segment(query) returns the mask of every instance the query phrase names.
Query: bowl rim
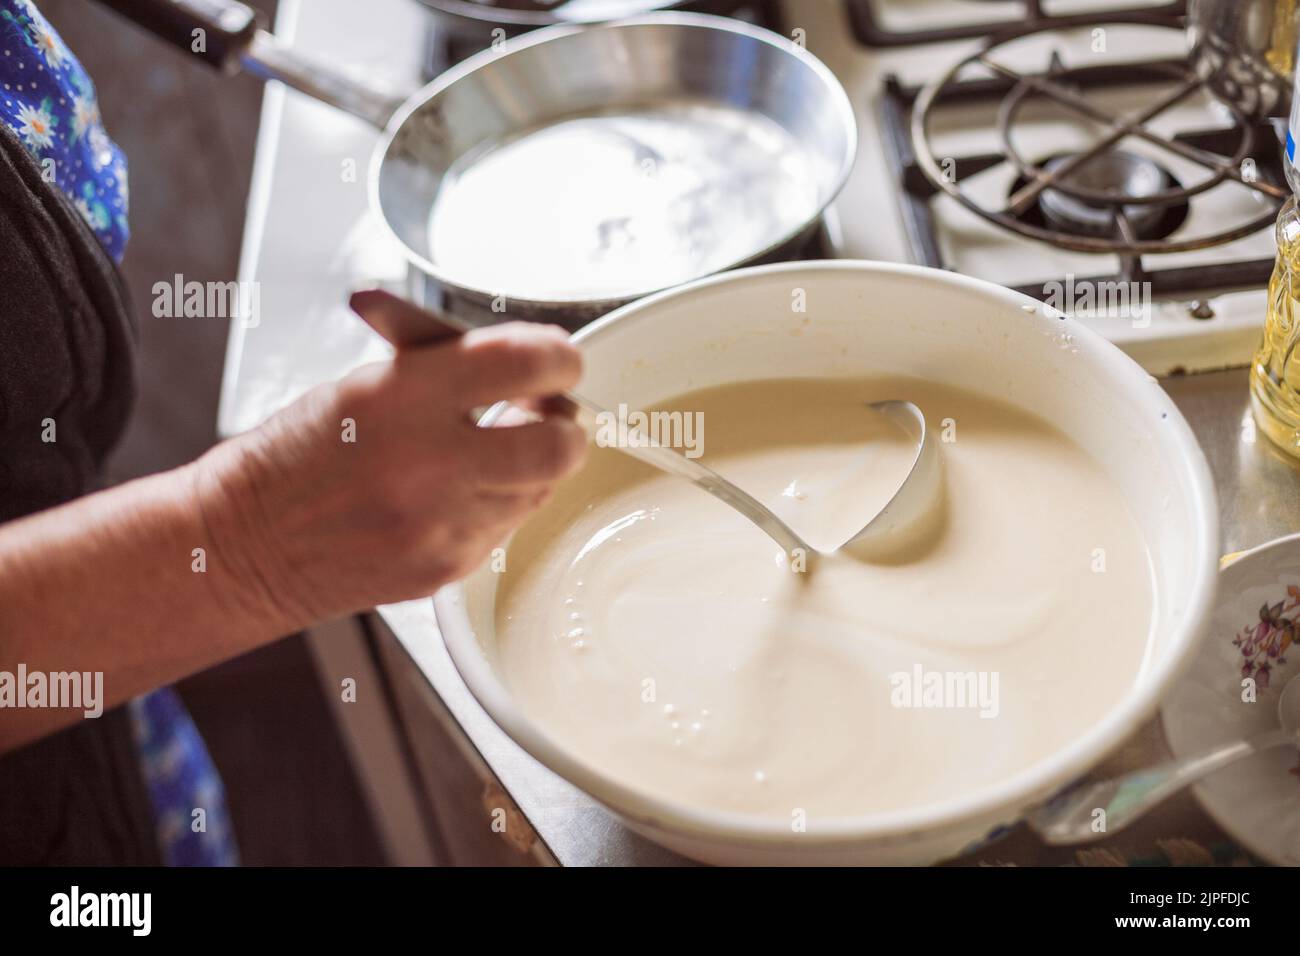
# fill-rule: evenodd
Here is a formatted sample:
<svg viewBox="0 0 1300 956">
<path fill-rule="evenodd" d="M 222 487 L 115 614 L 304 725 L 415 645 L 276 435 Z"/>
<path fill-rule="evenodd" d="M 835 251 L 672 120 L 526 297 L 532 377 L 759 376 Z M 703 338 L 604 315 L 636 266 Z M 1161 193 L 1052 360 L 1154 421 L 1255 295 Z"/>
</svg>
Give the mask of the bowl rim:
<svg viewBox="0 0 1300 956">
<path fill-rule="evenodd" d="M 1184 613 L 1170 634 L 1168 650 L 1152 664 L 1143 685 L 1134 685 L 1115 707 L 1083 735 L 1042 761 L 975 793 L 913 807 L 847 817 L 810 817 L 807 831 L 793 832 L 785 820 L 699 807 L 647 794 L 620 782 L 563 749 L 522 713 L 493 671 L 471 626 L 461 627 L 456 617 L 465 617 L 462 581 L 446 586 L 433 597 L 439 630 L 455 669 L 492 720 L 528 754 L 620 816 L 720 845 L 761 844 L 771 847 L 813 847 L 873 840 L 902 842 L 947 826 L 969 824 L 994 815 L 1009 823 L 1082 774 L 1155 713 L 1174 680 L 1186 669 L 1214 604 L 1219 573 L 1219 513 L 1212 473 L 1194 434 L 1174 402 L 1157 381 L 1114 344 L 1080 322 L 1024 294 L 984 280 L 930 267 L 863 260 L 820 260 L 757 266 L 707 277 L 629 303 L 576 332 L 571 339 L 580 346 L 607 334 L 621 323 L 652 318 L 658 306 L 728 286 L 788 273 L 851 273 L 862 276 L 900 276 L 946 283 L 992 301 L 1000 300 L 1020 318 L 1038 322 L 1057 331 L 1063 322 L 1080 354 L 1088 354 L 1146 415 L 1154 430 L 1162 427 L 1180 455 L 1195 521 L 1193 544 L 1199 566 Z M 501 412 L 496 405 L 483 417 L 486 424 Z"/>
<path fill-rule="evenodd" d="M 828 209 L 843 190 L 856 163 L 860 137 L 855 111 L 846 89 L 827 65 L 802 45 L 777 32 L 726 16 L 675 10 L 662 11 L 595 23 L 558 23 L 509 39 L 506 50 L 484 49 L 453 66 L 407 97 L 389 120 L 373 150 L 367 174 L 367 200 L 384 231 L 409 263 L 453 292 L 489 301 L 502 294 L 520 308 L 577 308 L 591 306 L 621 306 L 762 260 L 795 240 L 822 220 Z M 391 147 L 414 114 L 472 73 L 489 70 L 498 61 L 547 43 L 560 43 L 583 34 L 662 27 L 730 34 L 766 45 L 802 64 L 820 82 L 823 94 L 840 118 L 847 139 L 835 173 L 828 179 L 826 196 L 822 196 L 808 216 L 777 238 L 706 275 L 682 284 L 573 299 L 531 295 L 513 295 L 504 290 L 491 290 L 461 280 L 409 245 L 396 231 L 385 212 L 381 189 Z"/>
</svg>

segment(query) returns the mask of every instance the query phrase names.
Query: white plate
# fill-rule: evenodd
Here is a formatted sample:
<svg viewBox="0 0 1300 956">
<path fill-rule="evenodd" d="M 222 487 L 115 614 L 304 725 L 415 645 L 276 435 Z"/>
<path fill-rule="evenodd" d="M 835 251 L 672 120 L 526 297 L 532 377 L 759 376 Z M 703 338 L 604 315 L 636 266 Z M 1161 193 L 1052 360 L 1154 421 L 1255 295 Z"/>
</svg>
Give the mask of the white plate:
<svg viewBox="0 0 1300 956">
<path fill-rule="evenodd" d="M 1282 645 L 1282 631 L 1260 625 L 1263 606 L 1289 620 L 1300 619 L 1300 534 L 1268 543 L 1237 558 L 1221 571 L 1219 595 L 1208 631 L 1188 671 L 1161 708 L 1166 737 L 1173 755 L 1181 757 L 1208 747 L 1264 732 L 1277 726 L 1277 702 L 1283 684 L 1300 671 L 1300 645 L 1273 656 L 1266 649 L 1272 644 Z M 1300 758 L 1294 749 L 1282 747 L 1249 757 L 1208 777 L 1193 789 L 1204 808 L 1231 836 L 1257 856 L 1279 865 L 1300 866 Z M 1245 700 L 1248 675 L 1255 679 L 1255 702 Z"/>
</svg>

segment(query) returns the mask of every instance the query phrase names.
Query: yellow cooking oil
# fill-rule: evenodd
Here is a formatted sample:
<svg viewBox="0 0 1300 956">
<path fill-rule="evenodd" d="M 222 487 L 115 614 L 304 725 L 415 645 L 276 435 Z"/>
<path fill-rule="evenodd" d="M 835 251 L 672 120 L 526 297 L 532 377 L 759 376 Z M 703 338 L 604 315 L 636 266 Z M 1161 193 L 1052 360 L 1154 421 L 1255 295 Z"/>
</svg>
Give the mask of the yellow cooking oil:
<svg viewBox="0 0 1300 956">
<path fill-rule="evenodd" d="M 1300 0 L 1275 0 L 1274 5 L 1270 47 L 1265 53 L 1265 59 L 1280 76 L 1291 76 L 1294 69 L 1297 46 L 1297 7 Z"/>
<path fill-rule="evenodd" d="M 1293 193 L 1280 212 L 1275 232 L 1278 255 L 1269 286 L 1266 322 L 1262 339 L 1251 368 L 1251 400 L 1257 426 L 1279 446 L 1300 459 L 1300 360 L 1296 355 L 1300 334 L 1297 324 L 1300 314 L 1300 216 L 1295 196 L 1300 194 L 1300 148 L 1300 85 L 1294 92 L 1286 145 L 1285 168 Z M 1291 74 L 1296 64 L 1297 0 L 1276 0 L 1272 47 L 1266 56 L 1270 65 L 1282 75 Z"/>
<path fill-rule="evenodd" d="M 1297 322 L 1300 318 L 1300 211 L 1293 196 L 1283 207 L 1276 226 L 1278 256 L 1269 287 L 1267 314 L 1263 338 L 1252 365 L 1251 380 L 1252 405 L 1259 428 L 1278 445 L 1300 458 L 1300 356 L 1295 355 L 1300 338 Z"/>
</svg>

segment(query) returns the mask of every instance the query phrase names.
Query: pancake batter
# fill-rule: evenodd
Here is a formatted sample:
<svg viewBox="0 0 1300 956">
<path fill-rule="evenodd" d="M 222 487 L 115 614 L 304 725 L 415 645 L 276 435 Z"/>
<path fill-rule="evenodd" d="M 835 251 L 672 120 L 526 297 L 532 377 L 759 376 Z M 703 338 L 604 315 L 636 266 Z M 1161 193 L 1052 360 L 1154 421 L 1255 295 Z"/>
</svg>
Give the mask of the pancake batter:
<svg viewBox="0 0 1300 956">
<path fill-rule="evenodd" d="M 833 548 L 878 512 L 906 474 L 915 449 L 903 431 L 865 406 L 892 397 L 917 402 L 942 440 L 946 503 L 928 538 L 870 564 L 843 555 L 798 575 L 779 547 L 737 513 L 685 482 L 662 475 L 612 449 L 594 448 L 588 467 L 512 540 L 497 606 L 497 666 L 522 708 L 571 753 L 633 787 L 682 803 L 781 818 L 858 815 L 932 803 L 981 789 L 1028 768 L 1092 727 L 1138 679 L 1154 614 L 1148 549 L 1117 487 L 1092 458 L 1057 429 L 1031 415 L 973 394 L 914 379 L 860 381 L 769 381 L 700 391 L 669 403 L 670 409 L 703 413 L 708 425 L 704 460 L 768 504 L 817 548 Z"/>
</svg>

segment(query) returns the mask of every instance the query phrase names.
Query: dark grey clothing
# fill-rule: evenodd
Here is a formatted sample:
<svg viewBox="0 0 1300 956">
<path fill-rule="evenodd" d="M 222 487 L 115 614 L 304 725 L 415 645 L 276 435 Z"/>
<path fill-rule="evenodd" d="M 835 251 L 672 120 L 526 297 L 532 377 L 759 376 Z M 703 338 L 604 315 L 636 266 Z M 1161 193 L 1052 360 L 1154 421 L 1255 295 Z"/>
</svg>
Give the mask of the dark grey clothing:
<svg viewBox="0 0 1300 956">
<path fill-rule="evenodd" d="M 55 185 L 44 181 L 38 164 L 8 127 L 0 123 L 0 522 L 48 508 L 95 490 L 103 460 L 123 431 L 133 399 L 135 329 L 125 287 L 118 271 L 81 215 Z M 0 865 L 47 864 L 152 864 L 160 861 L 126 710 L 120 707 L 0 758 Z M 56 442 L 43 441 L 49 420 L 54 423 Z M 14 671 L 19 661 L 0 660 L 0 669 Z M 66 669 L 80 669 L 73 660 Z"/>
</svg>

